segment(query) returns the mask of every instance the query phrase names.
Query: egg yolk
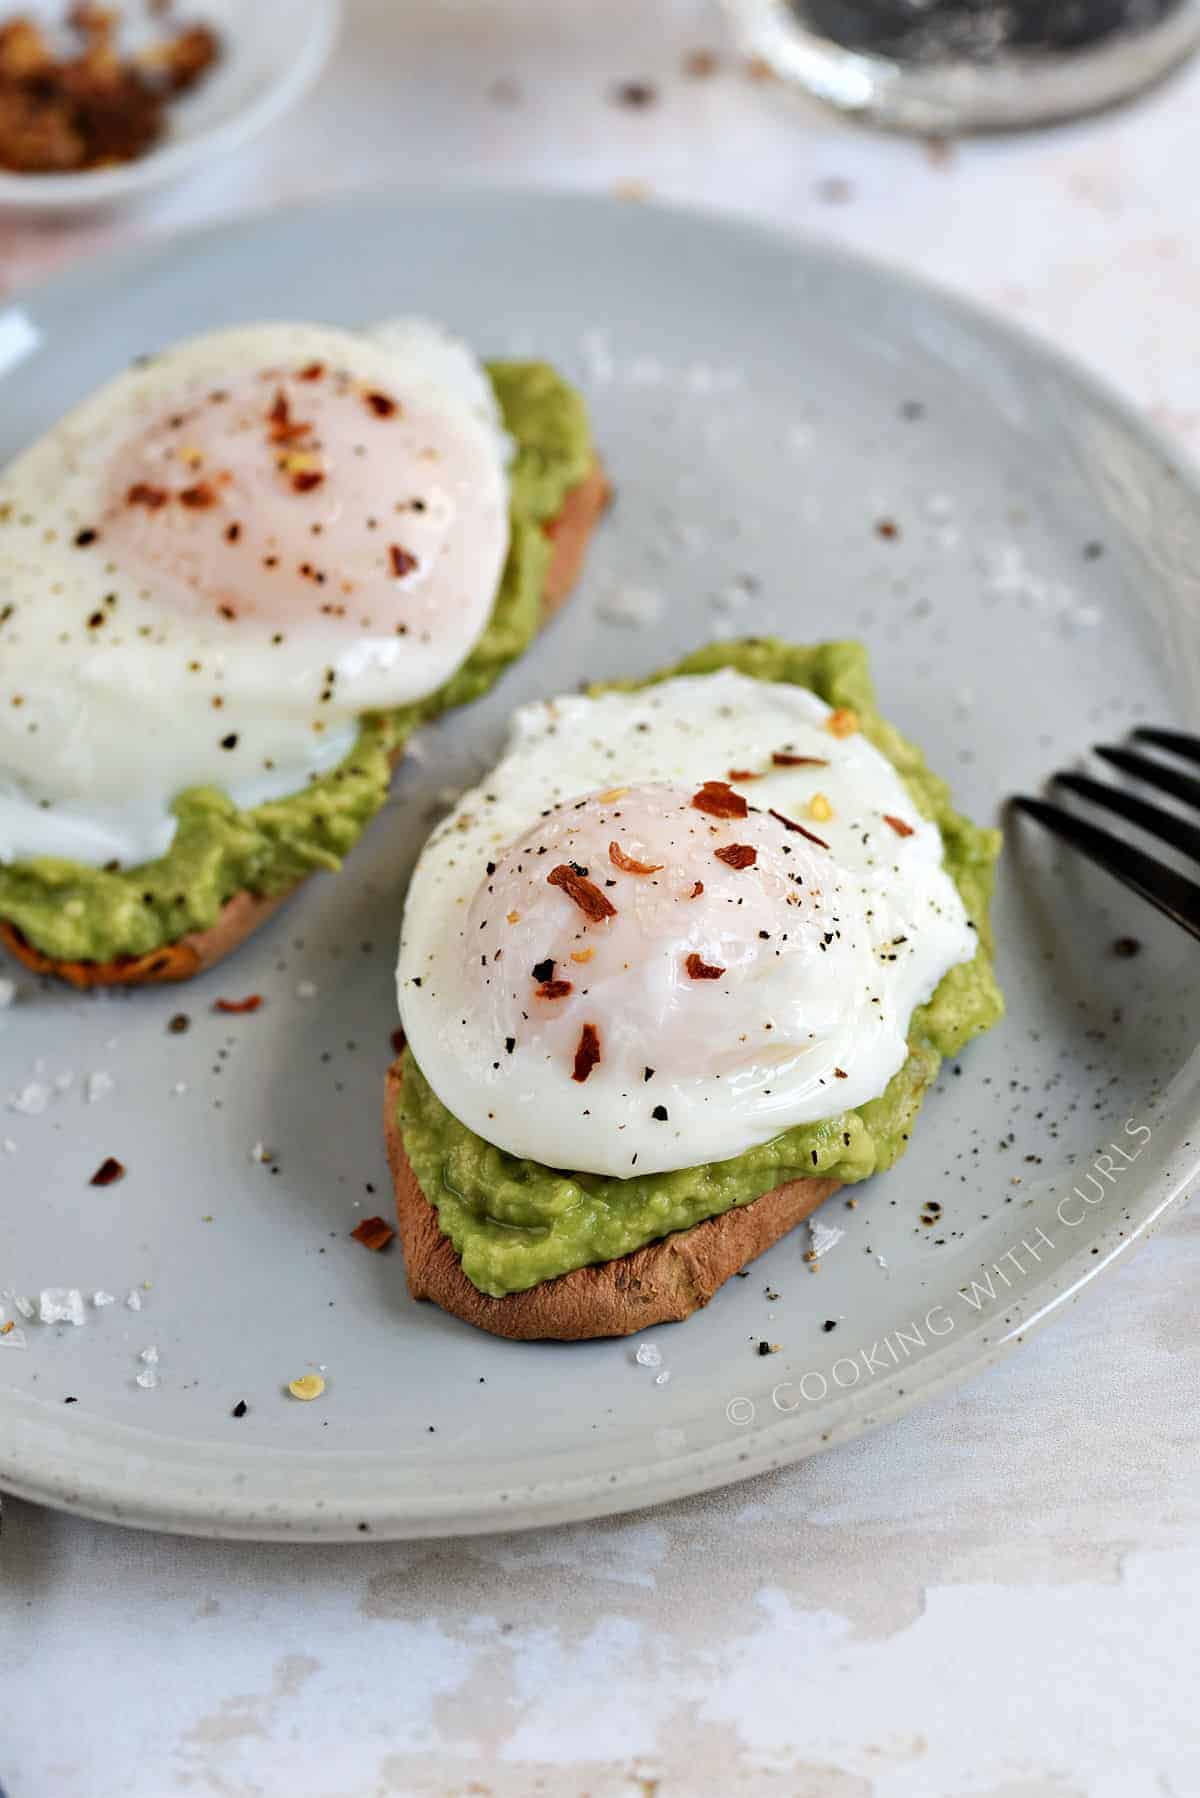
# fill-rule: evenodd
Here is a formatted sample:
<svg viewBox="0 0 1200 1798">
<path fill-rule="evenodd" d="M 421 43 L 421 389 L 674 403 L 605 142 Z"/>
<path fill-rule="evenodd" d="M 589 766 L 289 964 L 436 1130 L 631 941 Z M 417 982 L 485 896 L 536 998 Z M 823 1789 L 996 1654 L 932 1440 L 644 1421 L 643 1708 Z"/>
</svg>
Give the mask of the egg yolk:
<svg viewBox="0 0 1200 1798">
<path fill-rule="evenodd" d="M 184 392 L 175 408 L 149 420 L 113 454 L 106 475 L 106 513 L 98 525 L 114 571 L 152 587 L 156 603 L 185 615 L 214 616 L 232 626 L 244 618 L 292 634 L 399 636 L 428 642 L 474 600 L 483 571 L 491 595 L 507 538 L 506 493 L 483 433 L 468 431 L 426 399 L 367 385 L 318 361 L 302 368 L 266 369 L 227 388 Z"/>
</svg>

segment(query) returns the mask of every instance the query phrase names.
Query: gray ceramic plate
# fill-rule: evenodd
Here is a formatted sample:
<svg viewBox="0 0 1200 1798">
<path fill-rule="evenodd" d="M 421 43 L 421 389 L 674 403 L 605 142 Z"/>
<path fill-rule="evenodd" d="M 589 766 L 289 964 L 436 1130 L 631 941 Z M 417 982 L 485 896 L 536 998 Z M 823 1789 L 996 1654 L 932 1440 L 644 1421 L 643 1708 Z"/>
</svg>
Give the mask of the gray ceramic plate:
<svg viewBox="0 0 1200 1798">
<path fill-rule="evenodd" d="M 976 817 L 994 819 L 1003 796 L 1142 718 L 1195 719 L 1200 511 L 1194 489 L 1136 418 L 1058 357 L 939 294 L 823 249 L 718 220 L 595 200 L 484 194 L 372 197 L 252 220 L 75 274 L 31 296 L 0 328 L 15 357 L 0 390 L 0 455 L 15 451 L 95 382 L 165 339 L 234 320 L 299 314 L 353 324 L 405 309 L 440 315 L 482 349 L 550 356 L 585 387 L 619 495 L 576 601 L 486 702 L 434 729 L 344 874 L 314 881 L 267 930 L 213 976 L 174 991 L 84 999 L 19 974 L 16 1002 L 0 1015 L 0 1288 L 113 1293 L 82 1325 L 21 1322 L 0 1347 L 0 1484 L 38 1500 L 132 1523 L 212 1534 L 327 1538 L 466 1532 L 616 1511 L 725 1482 L 842 1440 L 980 1368 L 1112 1265 L 1184 1190 L 1197 1164 L 1199 971 L 1193 946 L 1099 874 L 1056 856 L 1031 828 L 1010 834 L 996 914 L 1010 1018 L 944 1075 L 906 1160 L 820 1219 L 843 1234 L 812 1271 L 801 1229 L 686 1324 L 653 1332 L 659 1368 L 636 1362 L 634 1341 L 568 1347 L 500 1344 L 407 1297 L 398 1253 L 369 1254 L 348 1236 L 358 1218 L 388 1209 L 379 1098 L 394 1020 L 391 971 L 404 881 L 444 790 L 478 773 L 497 749 L 512 705 L 595 676 L 646 671 L 716 634 L 861 635 L 871 644 L 886 712 L 921 742 Z M 329 1384 L 317 1403 L 289 1400 L 284 1383 L 319 1364 Z M 215 1016 L 213 999 L 259 991 L 267 1003 L 254 1017 Z M 88 1176 L 111 1153 L 129 1168 L 123 1183 L 95 1190 Z M 1134 959 L 1110 951 L 1123 934 L 1141 939 Z M 31 1085 L 40 1113 L 10 1108 Z"/>
</svg>

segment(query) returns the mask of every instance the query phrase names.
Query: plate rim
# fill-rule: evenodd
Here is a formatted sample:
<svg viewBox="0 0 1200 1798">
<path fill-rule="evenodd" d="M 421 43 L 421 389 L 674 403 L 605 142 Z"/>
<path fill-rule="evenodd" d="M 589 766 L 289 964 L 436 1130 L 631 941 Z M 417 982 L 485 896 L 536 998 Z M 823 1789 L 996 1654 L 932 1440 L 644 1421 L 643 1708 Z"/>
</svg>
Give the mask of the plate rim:
<svg viewBox="0 0 1200 1798">
<path fill-rule="evenodd" d="M 712 1490 L 800 1461 L 893 1419 L 991 1367 L 1057 1317 L 1099 1277 L 1142 1245 L 1183 1203 L 1200 1173 L 1200 1138 L 1188 1157 L 1154 1175 L 1130 1210 L 1065 1258 L 1021 1300 L 1007 1307 L 995 1337 L 976 1331 L 957 1340 L 965 1345 L 912 1364 L 903 1389 L 882 1383 L 820 1432 L 789 1440 L 786 1420 L 744 1437 L 602 1475 L 594 1471 L 463 1498 L 442 1492 L 406 1499 L 403 1482 L 412 1475 L 409 1459 L 380 1451 L 378 1467 L 392 1470 L 377 1492 L 350 1510 L 336 1494 L 321 1495 L 318 1480 L 283 1513 L 237 1486 L 184 1495 L 173 1487 L 193 1445 L 186 1438 L 104 1420 L 92 1426 L 112 1443 L 114 1465 L 143 1441 L 171 1441 L 177 1450 L 162 1487 L 150 1489 L 116 1470 L 70 1479 L 51 1469 L 26 1475 L 11 1451 L 9 1422 L 24 1409 L 41 1417 L 43 1402 L 0 1390 L 0 1491 L 47 1507 L 128 1527 L 227 1540 L 341 1542 L 416 1539 L 483 1534 L 612 1516 Z M 1188 450 L 1072 352 L 969 297 L 894 264 L 755 215 L 656 200 L 638 207 L 733 237 L 746 237 L 935 304 L 968 327 L 1013 346 L 1036 365 L 1054 371 L 1108 416 L 1176 477 L 1182 496 L 1200 512 L 1200 470 Z M 97 277 L 136 276 L 164 258 L 252 231 L 264 220 L 388 205 L 513 206 L 617 213 L 632 203 L 604 193 L 514 185 L 447 182 L 438 186 L 388 183 L 256 209 L 178 232 L 158 233 L 134 246 L 82 262 L 6 297 L 6 305 L 35 315 L 40 297 Z M 315 1470 L 351 1452 L 263 1449 L 249 1455 Z"/>
</svg>

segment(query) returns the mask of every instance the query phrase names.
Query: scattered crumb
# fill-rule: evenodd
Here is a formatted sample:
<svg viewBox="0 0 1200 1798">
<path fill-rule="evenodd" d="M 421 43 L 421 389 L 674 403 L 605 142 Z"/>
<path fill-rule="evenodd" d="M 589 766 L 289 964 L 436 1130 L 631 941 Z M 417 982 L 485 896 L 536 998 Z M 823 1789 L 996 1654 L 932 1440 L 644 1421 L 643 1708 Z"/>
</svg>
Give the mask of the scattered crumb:
<svg viewBox="0 0 1200 1798">
<path fill-rule="evenodd" d="M 310 1402 L 320 1397 L 325 1390 L 325 1381 L 320 1374 L 312 1373 L 301 1376 L 289 1382 L 287 1389 L 294 1398 L 303 1402 Z"/>
<path fill-rule="evenodd" d="M 94 1187 L 106 1187 L 123 1179 L 126 1172 L 124 1165 L 113 1156 L 107 1156 L 91 1177 L 89 1184 Z"/>
<path fill-rule="evenodd" d="M 309 1000 L 317 996 L 318 989 L 316 983 L 310 980 L 303 980 L 298 983 L 295 989 L 296 996 L 303 1000 Z"/>
<path fill-rule="evenodd" d="M 957 146 L 954 140 L 946 137 L 934 136 L 924 140 L 923 147 L 926 158 L 933 168 L 947 168 L 953 164 L 956 156 Z"/>
<path fill-rule="evenodd" d="M 382 1217 L 376 1216 L 361 1221 L 350 1233 L 351 1237 L 371 1251 L 379 1252 L 386 1248 L 397 1232 Z"/>
<path fill-rule="evenodd" d="M 1140 940 L 1130 936 L 1123 936 L 1116 939 L 1112 945 L 1112 952 L 1117 958 L 1128 959 L 1132 958 L 1140 953 L 1142 946 Z"/>
<path fill-rule="evenodd" d="M 636 110 L 645 109 L 655 104 L 658 98 L 657 89 L 651 82 L 639 80 L 621 82 L 613 91 L 612 98 L 616 104 Z"/>
<path fill-rule="evenodd" d="M 714 75 L 719 67 L 719 58 L 716 52 L 707 48 L 698 48 L 685 53 L 681 65 L 682 72 L 688 79 L 705 79 Z"/>
<path fill-rule="evenodd" d="M 815 185 L 814 191 L 817 198 L 826 204 L 847 204 L 853 199 L 855 190 L 851 182 L 841 177 L 831 176 L 820 179 Z"/>
</svg>

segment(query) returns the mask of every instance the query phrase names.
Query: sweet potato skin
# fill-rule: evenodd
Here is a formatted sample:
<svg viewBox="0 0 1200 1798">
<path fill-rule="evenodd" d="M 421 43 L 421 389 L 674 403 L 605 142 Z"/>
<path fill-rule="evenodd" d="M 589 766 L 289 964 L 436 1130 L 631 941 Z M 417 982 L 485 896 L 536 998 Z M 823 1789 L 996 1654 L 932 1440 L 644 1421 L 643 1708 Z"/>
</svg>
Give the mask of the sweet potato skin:
<svg viewBox="0 0 1200 1798">
<path fill-rule="evenodd" d="M 64 960 L 43 955 L 10 923 L 0 918 L 0 945 L 33 972 L 54 976 L 83 991 L 99 987 L 151 985 L 188 980 L 225 958 L 297 890 L 266 898 L 243 891 L 226 902 L 213 925 L 141 956 L 120 957 L 104 963 Z M 585 479 L 567 493 L 561 513 L 546 529 L 554 547 L 543 591 L 543 623 L 565 603 L 580 576 L 590 536 L 611 498 L 611 486 L 598 459 Z"/>
<path fill-rule="evenodd" d="M 753 1201 L 612 1261 L 581 1268 L 524 1291 L 496 1299 L 480 1292 L 463 1273 L 459 1258 L 411 1170 L 397 1123 L 402 1065 L 398 1059 L 388 1070 L 385 1083 L 385 1135 L 409 1290 L 414 1298 L 429 1299 L 464 1321 L 507 1339 L 572 1341 L 624 1336 L 664 1323 L 681 1321 L 705 1305 L 721 1285 L 809 1215 L 840 1186 L 838 1181 L 814 1178 L 789 1182 Z"/>
</svg>

